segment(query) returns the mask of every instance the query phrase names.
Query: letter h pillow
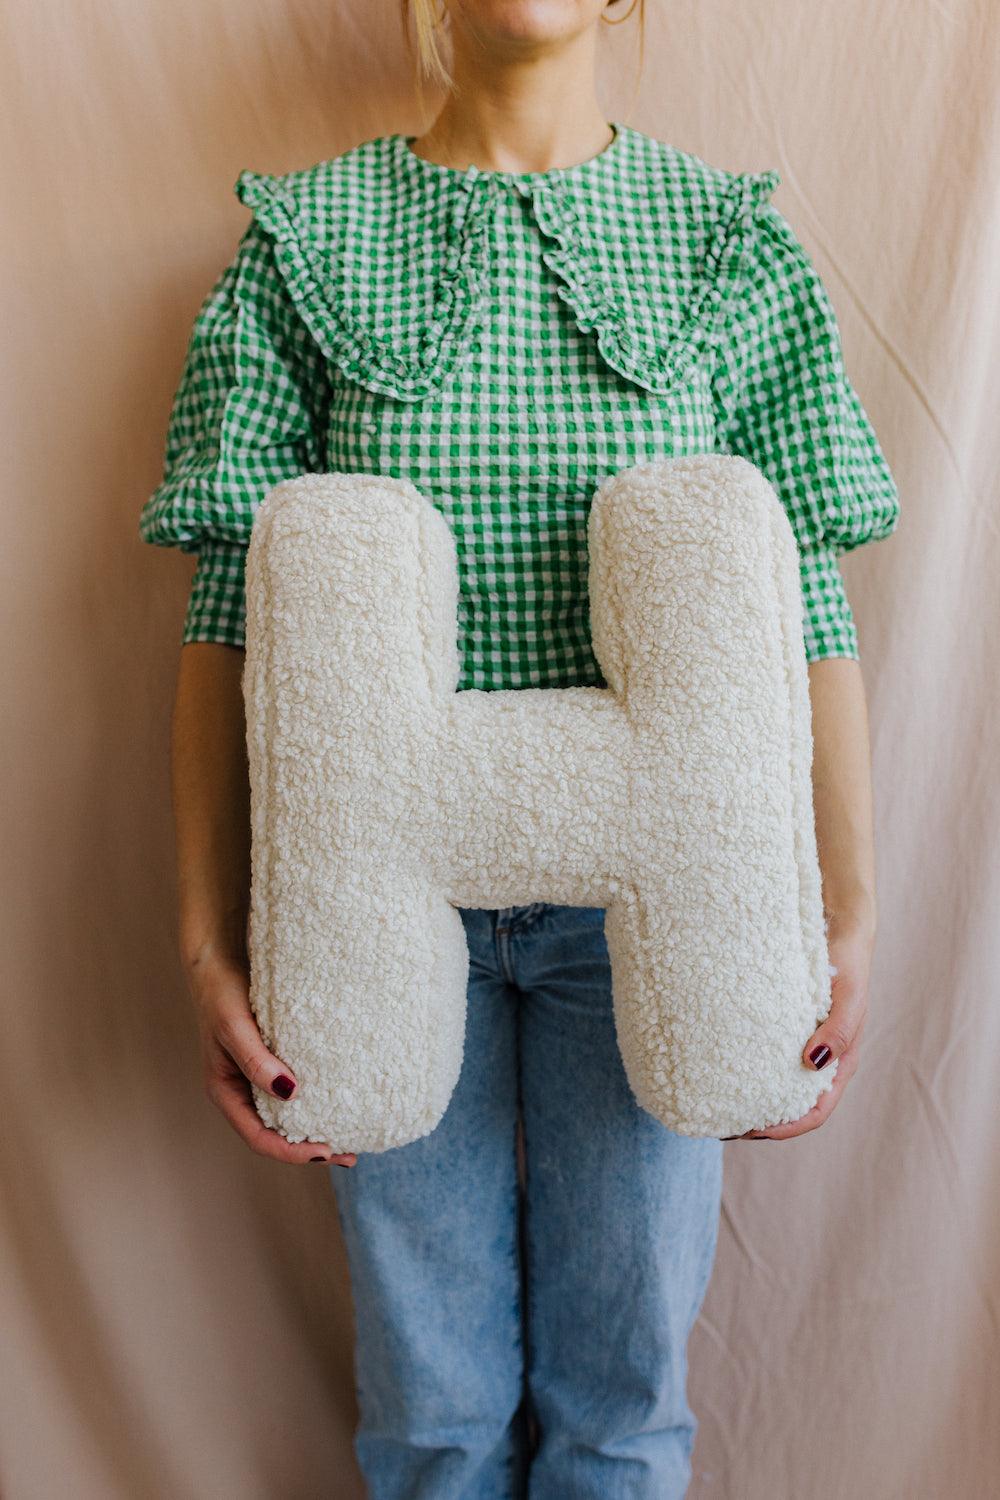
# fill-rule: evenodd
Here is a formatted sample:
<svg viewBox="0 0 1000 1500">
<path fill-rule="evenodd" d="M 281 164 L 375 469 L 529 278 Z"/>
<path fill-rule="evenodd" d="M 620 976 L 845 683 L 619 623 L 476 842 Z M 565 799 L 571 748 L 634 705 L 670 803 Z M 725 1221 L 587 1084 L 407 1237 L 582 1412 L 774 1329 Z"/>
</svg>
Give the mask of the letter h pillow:
<svg viewBox="0 0 1000 1500">
<path fill-rule="evenodd" d="M 628 1082 L 638 1104 L 675 1133 L 723 1137 L 801 1117 L 832 1084 L 837 1064 L 816 1073 L 800 1052 L 830 1006 L 830 977 L 811 789 L 812 738 L 797 544 L 776 492 L 757 466 L 738 456 L 710 454 L 641 463 L 608 476 L 594 492 L 588 522 L 590 616 L 594 651 L 608 686 L 458 692 L 456 543 L 444 517 L 409 480 L 366 473 L 307 474 L 279 482 L 257 508 L 246 559 L 247 621 L 243 683 L 251 791 L 250 1002 L 265 1044 L 296 1072 L 296 1097 L 284 1102 L 253 1086 L 259 1117 L 290 1140 L 323 1140 L 336 1152 L 380 1152 L 429 1134 L 443 1117 L 462 1067 L 469 955 L 459 908 L 542 902 L 604 907 L 616 1034 Z"/>
</svg>

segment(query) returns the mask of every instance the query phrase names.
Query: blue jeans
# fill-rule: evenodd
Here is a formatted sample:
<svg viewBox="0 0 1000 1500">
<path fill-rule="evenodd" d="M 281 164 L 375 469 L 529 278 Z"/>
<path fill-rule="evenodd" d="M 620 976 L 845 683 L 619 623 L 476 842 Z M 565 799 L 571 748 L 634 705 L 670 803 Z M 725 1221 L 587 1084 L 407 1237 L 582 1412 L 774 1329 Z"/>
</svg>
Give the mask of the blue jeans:
<svg viewBox="0 0 1000 1500">
<path fill-rule="evenodd" d="M 353 1445 L 371 1500 L 678 1500 L 688 1487 L 696 1419 L 686 1400 L 686 1344 L 705 1293 L 715 1253 L 722 1182 L 722 1141 L 678 1136 L 637 1106 L 616 1045 L 603 908 L 537 904 L 498 909 L 461 909 L 471 956 L 462 1073 L 444 1116 L 429 1136 L 381 1153 L 361 1153 L 354 1168 L 330 1167 L 349 1265 L 356 1327 L 355 1376 L 360 1417 Z M 518 1112 L 523 1128 L 524 1179 L 518 1179 Z"/>
</svg>

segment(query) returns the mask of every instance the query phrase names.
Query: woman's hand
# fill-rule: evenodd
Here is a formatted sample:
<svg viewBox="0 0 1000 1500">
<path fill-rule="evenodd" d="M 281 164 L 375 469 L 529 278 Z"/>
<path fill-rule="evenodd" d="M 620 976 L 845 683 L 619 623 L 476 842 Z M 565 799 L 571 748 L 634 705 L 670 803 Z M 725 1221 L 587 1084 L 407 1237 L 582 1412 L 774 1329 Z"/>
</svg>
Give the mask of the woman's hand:
<svg viewBox="0 0 1000 1500">
<path fill-rule="evenodd" d="M 803 1050 L 803 1060 L 818 1071 L 839 1059 L 836 1077 L 832 1085 L 809 1111 L 798 1120 L 721 1139 L 787 1139 L 804 1134 L 821 1126 L 835 1108 L 858 1065 L 860 1042 L 867 1014 L 867 994 L 875 932 L 873 922 L 859 918 L 833 915 L 830 919 L 827 940 L 829 959 L 837 970 L 832 977 L 830 1013 L 809 1039 Z"/>
<path fill-rule="evenodd" d="M 354 1166 L 356 1154 L 333 1155 L 324 1143 L 308 1141 L 293 1143 L 276 1131 L 265 1126 L 255 1108 L 249 1083 L 256 1083 L 281 1100 L 293 1097 L 296 1081 L 291 1069 L 265 1047 L 249 1002 L 249 970 L 234 959 L 212 957 L 187 967 L 187 978 L 198 1016 L 202 1050 L 205 1093 L 255 1153 L 291 1164 L 318 1161 Z"/>
<path fill-rule="evenodd" d="M 178 869 L 178 952 L 199 1020 L 206 1094 L 255 1153 L 285 1162 L 333 1161 L 346 1166 L 357 1163 L 353 1152 L 334 1157 L 323 1142 L 292 1142 L 263 1124 L 254 1105 L 251 1082 L 282 1100 L 293 1097 L 296 1081 L 291 1069 L 266 1049 L 250 1006 L 251 805 L 242 678 L 246 655 L 242 648 L 209 641 L 193 641 L 182 644 L 171 734 L 171 772 Z"/>
</svg>

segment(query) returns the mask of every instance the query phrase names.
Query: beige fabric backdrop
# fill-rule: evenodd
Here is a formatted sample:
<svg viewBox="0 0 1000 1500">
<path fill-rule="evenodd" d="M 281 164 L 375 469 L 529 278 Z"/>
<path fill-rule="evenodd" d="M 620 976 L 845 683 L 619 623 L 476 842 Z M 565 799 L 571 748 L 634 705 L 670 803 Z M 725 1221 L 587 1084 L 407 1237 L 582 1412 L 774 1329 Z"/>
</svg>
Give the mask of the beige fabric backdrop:
<svg viewBox="0 0 1000 1500">
<path fill-rule="evenodd" d="M 352 1459 L 351 1319 L 345 1263 L 326 1173 L 263 1162 L 245 1148 L 201 1095 L 195 1030 L 175 952 L 167 729 L 191 559 L 141 544 L 137 512 L 158 478 L 166 421 L 192 317 L 247 221 L 230 188 L 239 170 L 303 166 L 380 132 L 421 129 L 392 1 L 124 0 L 70 7 L 48 2 L 6 8 L 2 59 L 5 344 L 3 966 L 0 1486 L 6 1500 L 313 1500 L 362 1494 Z M 894 537 L 844 558 L 870 698 L 878 822 L 880 929 L 862 1068 L 830 1123 L 802 1141 L 727 1145 L 724 1215 L 713 1282 L 691 1346 L 691 1398 L 700 1418 L 692 1496 L 744 1500 L 977 1500 L 1000 1494 L 1000 1268 L 998 714 L 1000 141 L 998 16 L 990 0 L 843 0 L 651 0 L 647 60 L 635 94 L 632 24 L 606 36 L 600 95 L 608 113 L 732 169 L 779 169 L 776 197 L 824 273 L 840 318 L 848 363 L 902 487 L 902 518 Z"/>
</svg>

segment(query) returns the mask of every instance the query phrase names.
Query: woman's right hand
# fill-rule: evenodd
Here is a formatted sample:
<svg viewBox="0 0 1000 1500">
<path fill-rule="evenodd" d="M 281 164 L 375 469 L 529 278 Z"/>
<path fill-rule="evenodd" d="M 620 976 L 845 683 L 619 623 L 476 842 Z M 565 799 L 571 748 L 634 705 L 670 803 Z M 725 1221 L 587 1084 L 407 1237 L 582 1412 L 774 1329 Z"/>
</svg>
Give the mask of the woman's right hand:
<svg viewBox="0 0 1000 1500">
<path fill-rule="evenodd" d="M 293 1071 L 266 1048 L 249 1003 L 249 970 L 235 959 L 205 958 L 187 969 L 188 984 L 198 1017 L 202 1053 L 205 1093 L 254 1152 L 289 1164 L 322 1161 L 353 1167 L 358 1157 L 353 1152 L 334 1156 L 325 1143 L 306 1141 L 293 1143 L 261 1121 L 254 1104 L 250 1084 L 257 1084 L 281 1100 L 293 1097 L 296 1082 Z"/>
</svg>

